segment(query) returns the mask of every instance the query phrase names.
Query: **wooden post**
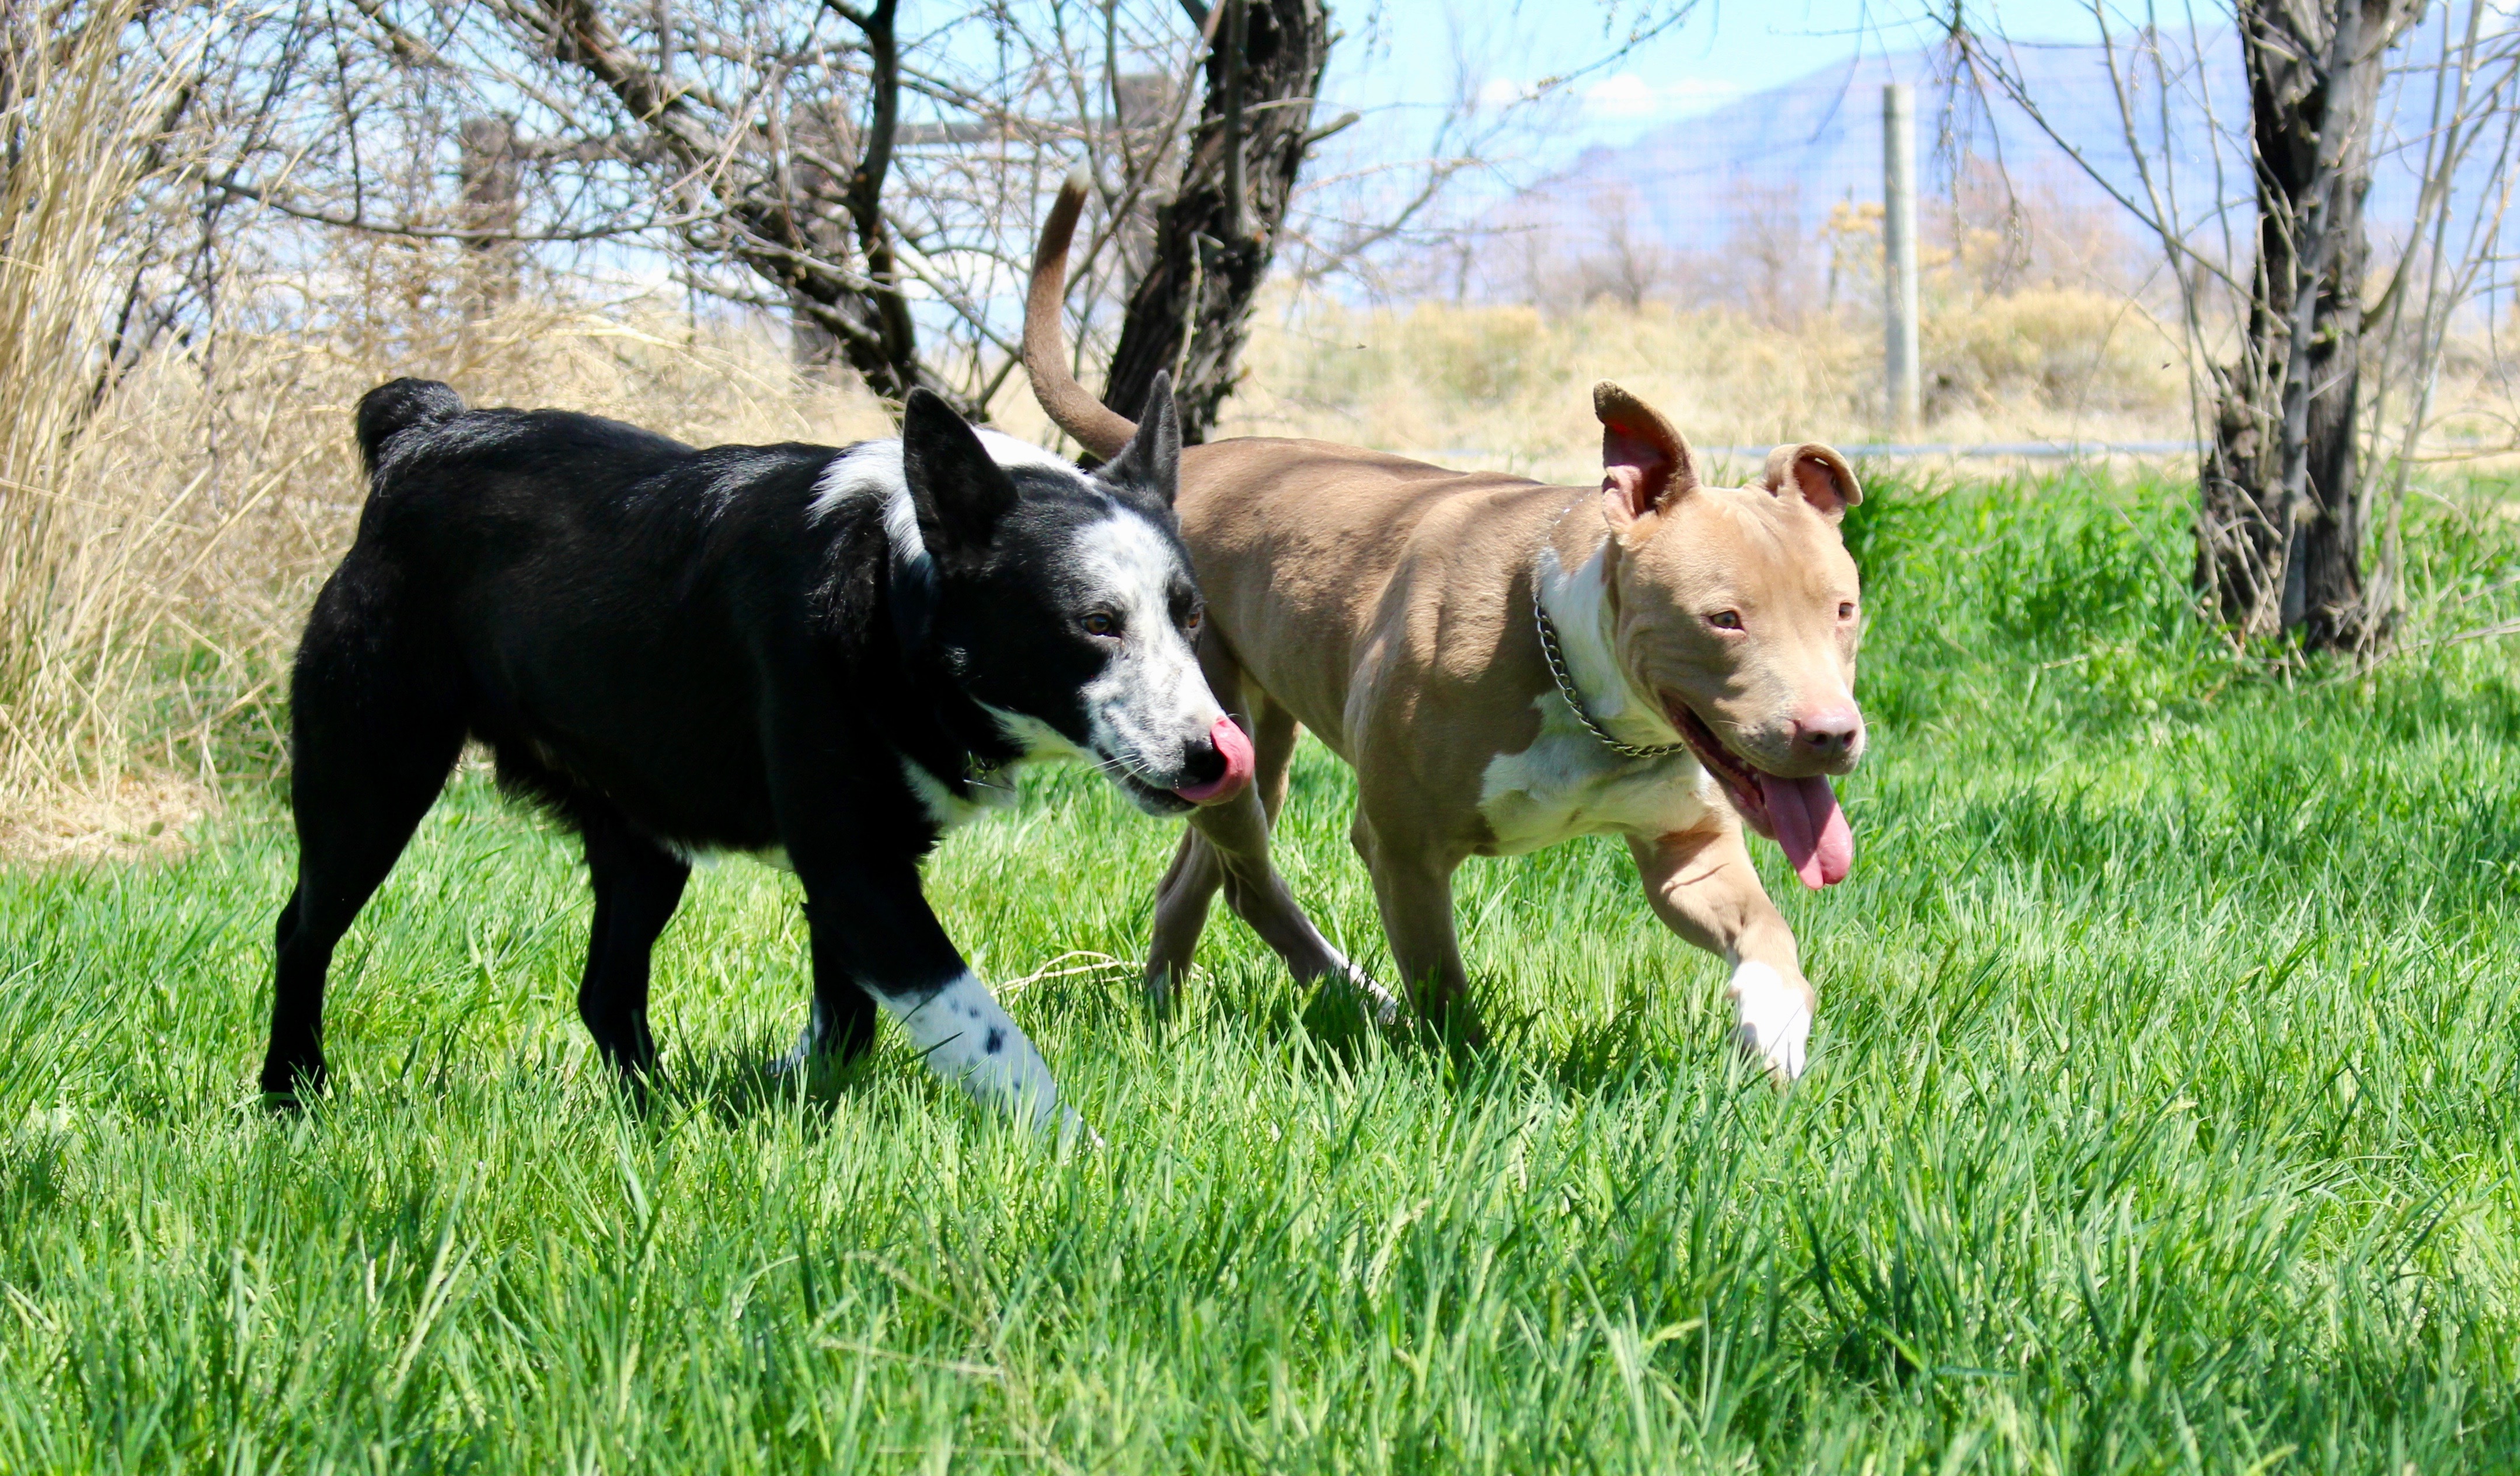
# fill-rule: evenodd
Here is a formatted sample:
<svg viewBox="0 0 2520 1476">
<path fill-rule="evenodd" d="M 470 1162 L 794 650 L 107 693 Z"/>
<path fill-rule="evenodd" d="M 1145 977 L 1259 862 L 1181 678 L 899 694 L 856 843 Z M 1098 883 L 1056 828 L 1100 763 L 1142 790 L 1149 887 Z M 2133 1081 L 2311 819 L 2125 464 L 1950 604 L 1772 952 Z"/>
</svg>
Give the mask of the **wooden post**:
<svg viewBox="0 0 2520 1476">
<path fill-rule="evenodd" d="M 500 116 L 479 116 L 464 119 L 458 128 L 459 157 L 463 224 L 470 229 L 497 232 L 514 231 L 519 218 L 519 178 L 518 138 L 514 120 Z M 518 248 L 514 242 L 475 238 L 466 243 L 471 304 L 475 311 L 490 311 L 516 298 L 518 287 Z"/>
<path fill-rule="evenodd" d="M 1921 422 L 1921 393 L 1912 92 L 1907 84 L 1890 83 L 1883 90 L 1884 159 L 1885 361 L 1888 416 L 1894 435 L 1912 436 Z"/>
</svg>

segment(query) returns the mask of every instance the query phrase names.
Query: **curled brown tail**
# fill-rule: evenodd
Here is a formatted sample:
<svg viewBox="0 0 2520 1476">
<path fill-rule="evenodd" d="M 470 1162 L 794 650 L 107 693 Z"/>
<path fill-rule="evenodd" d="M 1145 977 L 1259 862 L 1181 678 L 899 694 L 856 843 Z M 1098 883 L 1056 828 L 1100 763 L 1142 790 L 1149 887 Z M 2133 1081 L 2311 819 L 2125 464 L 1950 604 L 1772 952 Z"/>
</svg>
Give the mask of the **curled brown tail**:
<svg viewBox="0 0 2520 1476">
<path fill-rule="evenodd" d="M 1135 423 L 1105 407 L 1079 383 L 1069 371 L 1060 321 L 1067 254 L 1088 188 L 1088 177 L 1081 165 L 1065 179 L 1047 219 L 1034 256 L 1022 338 L 1022 360 L 1034 395 L 1055 424 L 1100 459 L 1112 459 L 1129 443 L 1137 428 Z"/>
</svg>

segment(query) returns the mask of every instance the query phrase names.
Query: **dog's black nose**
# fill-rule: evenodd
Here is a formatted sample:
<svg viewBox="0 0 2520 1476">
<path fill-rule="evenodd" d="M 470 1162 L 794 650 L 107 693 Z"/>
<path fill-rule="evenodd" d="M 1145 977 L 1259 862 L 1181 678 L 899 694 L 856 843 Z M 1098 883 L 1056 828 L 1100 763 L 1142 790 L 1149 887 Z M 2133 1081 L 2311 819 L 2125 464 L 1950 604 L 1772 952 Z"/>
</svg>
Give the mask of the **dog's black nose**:
<svg viewBox="0 0 2520 1476">
<path fill-rule="evenodd" d="M 1229 759 L 1210 739 L 1202 738 L 1186 745 L 1182 787 L 1195 787 L 1213 783 L 1224 777 L 1229 767 Z"/>
</svg>

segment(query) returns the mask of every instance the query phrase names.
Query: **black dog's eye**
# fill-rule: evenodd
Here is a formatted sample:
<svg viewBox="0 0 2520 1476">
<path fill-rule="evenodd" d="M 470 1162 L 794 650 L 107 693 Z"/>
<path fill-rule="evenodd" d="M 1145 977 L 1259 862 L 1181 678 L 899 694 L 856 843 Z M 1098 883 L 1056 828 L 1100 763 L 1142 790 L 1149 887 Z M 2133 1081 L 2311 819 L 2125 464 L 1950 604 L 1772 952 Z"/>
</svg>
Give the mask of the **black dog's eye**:
<svg viewBox="0 0 2520 1476">
<path fill-rule="evenodd" d="M 1181 622 L 1182 629 L 1187 633 L 1193 633 L 1199 629 L 1203 618 L 1202 611 L 1194 607 L 1186 612 Z"/>
<path fill-rule="evenodd" d="M 1106 638 L 1116 636 L 1119 629 L 1118 619 L 1109 612 L 1097 610 L 1085 616 L 1081 623 L 1087 633 L 1096 637 Z"/>
<path fill-rule="evenodd" d="M 1718 611 L 1706 617 L 1710 625 L 1718 629 L 1730 631 L 1737 631 L 1743 629 L 1741 618 L 1735 610 L 1727 609 Z"/>
</svg>

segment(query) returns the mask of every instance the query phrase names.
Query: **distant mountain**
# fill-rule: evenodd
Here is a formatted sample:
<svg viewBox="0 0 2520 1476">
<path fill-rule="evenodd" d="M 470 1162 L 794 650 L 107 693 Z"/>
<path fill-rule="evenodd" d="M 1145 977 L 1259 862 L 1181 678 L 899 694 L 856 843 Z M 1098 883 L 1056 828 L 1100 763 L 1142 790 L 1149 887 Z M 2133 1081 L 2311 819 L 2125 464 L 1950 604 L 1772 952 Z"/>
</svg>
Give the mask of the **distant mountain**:
<svg viewBox="0 0 2520 1476">
<path fill-rule="evenodd" d="M 2145 267 L 2158 256 L 2143 226 L 2110 195 L 2147 201 L 2145 173 L 2207 250 L 2219 245 L 2218 200 L 2239 256 L 2249 251 L 2251 184 L 2245 131 L 2247 91 L 2236 36 L 2215 32 L 2164 37 L 2160 67 L 2149 57 L 2089 45 L 2020 46 L 2001 63 L 2039 111 L 2045 129 L 1987 72 L 1950 47 L 1844 62 L 1617 146 L 1589 149 L 1569 167 L 1494 209 L 1490 222 L 1508 229 L 1478 275 L 1491 295 L 1525 295 L 1537 274 L 1579 266 L 1591 274 L 1671 269 L 1675 263 L 1738 275 L 1747 254 L 1767 273 L 1826 271 L 1828 223 L 1881 201 L 1884 84 L 1912 85 L 1926 232 L 1952 231 L 1950 200 L 1985 215 L 1992 196 L 2008 193 L 2038 211 L 2108 224 Z M 2412 211 L 2421 147 L 2396 128 L 2383 136 L 2367 213 L 2376 239 Z M 2146 169 L 2138 169 L 2118 98 L 2130 96 Z M 2428 104 L 2429 79 L 2411 78 L 2398 89 Z M 2479 157 L 2468 172 L 2482 176 L 2492 161 Z"/>
</svg>

